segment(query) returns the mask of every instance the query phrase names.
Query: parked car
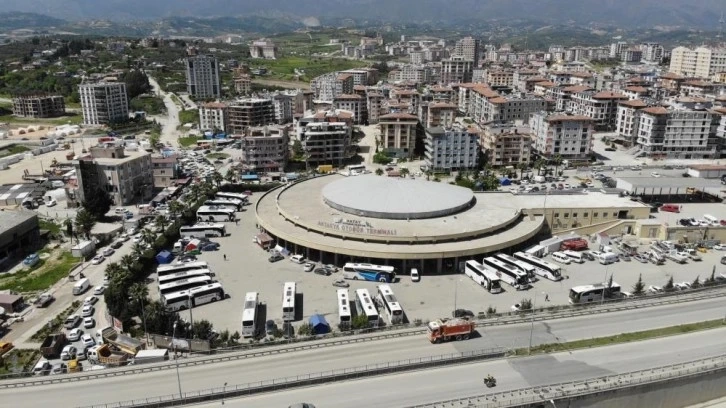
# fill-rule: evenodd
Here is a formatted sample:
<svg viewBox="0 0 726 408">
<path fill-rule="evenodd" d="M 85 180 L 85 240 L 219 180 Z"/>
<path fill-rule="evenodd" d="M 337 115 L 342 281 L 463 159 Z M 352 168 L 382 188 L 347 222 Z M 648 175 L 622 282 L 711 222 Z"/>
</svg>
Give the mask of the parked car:
<svg viewBox="0 0 726 408">
<path fill-rule="evenodd" d="M 70 360 L 75 358 L 77 353 L 77 350 L 75 346 L 70 345 L 66 345 L 62 350 L 60 356 L 61 360 L 65 361 L 66 360 Z"/>
<path fill-rule="evenodd" d="M 618 255 L 619 259 L 623 261 L 630 262 L 631 260 L 631 256 L 625 253 L 618 253 Z"/>
<path fill-rule="evenodd" d="M 274 334 L 278 329 L 275 322 L 272 320 L 267 320 L 265 324 L 265 331 L 268 336 Z"/>
<path fill-rule="evenodd" d="M 91 335 L 86 334 L 81 337 L 81 341 L 84 347 L 86 348 L 94 346 L 96 343 L 94 339 Z"/>
<path fill-rule="evenodd" d="M 78 341 L 81 337 L 83 335 L 83 331 L 79 328 L 74 328 L 69 332 L 67 337 L 69 341 Z"/>
<path fill-rule="evenodd" d="M 280 254 L 274 254 L 269 257 L 268 260 L 271 263 L 273 263 L 284 259 L 284 256 Z"/>
<path fill-rule="evenodd" d="M 303 255 L 302 255 L 297 254 L 293 255 L 289 258 L 291 262 L 302 264 L 305 262 L 305 259 Z"/>
<path fill-rule="evenodd" d="M 457 309 L 452 312 L 452 316 L 456 318 L 457 317 L 475 317 L 474 313 L 470 310 L 466 309 Z"/>
<path fill-rule="evenodd" d="M 307 263 L 304 264 L 303 269 L 305 272 L 310 272 L 314 270 L 316 266 L 316 264 L 307 262 L 309 263 Z"/>
<path fill-rule="evenodd" d="M 661 293 L 664 291 L 662 287 L 653 285 L 650 285 L 647 290 L 648 293 L 657 294 L 657 293 Z"/>
<path fill-rule="evenodd" d="M 98 255 L 94 257 L 91 262 L 92 264 L 97 265 L 101 263 L 105 260 L 105 257 L 102 255 Z"/>
<path fill-rule="evenodd" d="M 105 290 L 105 286 L 103 285 L 98 285 L 94 290 L 93 294 L 96 295 L 101 295 L 103 294 Z"/>
<path fill-rule="evenodd" d="M 98 299 L 96 296 L 89 296 L 85 299 L 84 300 L 84 305 L 94 305 L 96 302 L 97 304 Z"/>
<path fill-rule="evenodd" d="M 648 263 L 648 259 L 647 256 L 640 254 L 636 254 L 632 257 L 637 261 L 643 263 Z"/>
<path fill-rule="evenodd" d="M 331 275 L 330 271 L 324 268 L 317 268 L 312 271 L 316 274 L 325 276 L 329 276 Z"/>
<path fill-rule="evenodd" d="M 114 254 L 115 250 L 113 248 L 109 247 L 103 250 L 102 255 L 105 257 L 109 257 Z"/>
<path fill-rule="evenodd" d="M 214 251 L 218 250 L 220 246 L 219 243 L 213 242 L 207 242 L 209 243 L 202 244 L 199 248 L 203 251 Z"/>
<path fill-rule="evenodd" d="M 39 255 L 36 253 L 29 255 L 22 261 L 25 266 L 32 267 L 39 263 L 40 259 Z"/>
<path fill-rule="evenodd" d="M 83 324 L 84 328 L 89 329 L 95 327 L 95 321 L 93 317 L 87 317 L 83 319 Z"/>
<path fill-rule="evenodd" d="M 95 313 L 95 309 L 92 305 L 88 304 L 87 304 L 83 306 L 82 313 L 83 317 L 91 317 Z"/>
<path fill-rule="evenodd" d="M 336 287 L 347 288 L 351 285 L 346 281 L 342 279 L 338 279 L 340 280 L 336 280 L 331 284 Z"/>
<path fill-rule="evenodd" d="M 62 374 L 67 372 L 67 365 L 64 363 L 60 363 L 53 365 L 53 366 L 50 372 L 50 375 L 53 375 Z"/>
<path fill-rule="evenodd" d="M 725 251 L 726 249 L 726 245 L 718 244 L 717 244 L 712 247 L 715 250 L 721 251 Z"/>
</svg>

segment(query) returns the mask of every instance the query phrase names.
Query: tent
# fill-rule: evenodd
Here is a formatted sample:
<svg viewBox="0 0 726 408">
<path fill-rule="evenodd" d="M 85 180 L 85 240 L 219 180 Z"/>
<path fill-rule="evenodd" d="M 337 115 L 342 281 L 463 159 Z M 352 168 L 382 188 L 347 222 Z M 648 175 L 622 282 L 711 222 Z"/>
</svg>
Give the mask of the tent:
<svg viewBox="0 0 726 408">
<path fill-rule="evenodd" d="M 311 315 L 309 322 L 312 327 L 313 334 L 325 334 L 330 332 L 330 326 L 327 322 L 324 316 L 319 314 Z"/>
<path fill-rule="evenodd" d="M 502 186 L 507 186 L 511 185 L 511 181 L 510 179 L 506 177 L 502 177 L 499 181 Z"/>
<path fill-rule="evenodd" d="M 166 264 L 171 263 L 174 257 L 174 255 L 168 251 L 167 250 L 163 250 L 156 255 L 156 259 L 159 264 Z"/>
</svg>

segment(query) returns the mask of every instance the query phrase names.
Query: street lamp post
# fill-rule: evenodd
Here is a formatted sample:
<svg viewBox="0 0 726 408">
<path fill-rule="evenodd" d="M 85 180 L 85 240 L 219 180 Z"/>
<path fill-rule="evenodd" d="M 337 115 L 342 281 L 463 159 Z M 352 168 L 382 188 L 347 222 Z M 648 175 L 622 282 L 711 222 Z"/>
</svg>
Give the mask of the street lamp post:
<svg viewBox="0 0 726 408">
<path fill-rule="evenodd" d="M 531 321 L 530 334 L 529 339 L 528 354 L 531 354 L 532 343 L 533 339 L 533 335 L 534 319 L 536 304 L 537 296 L 537 292 L 535 292 L 534 297 L 534 299 L 532 304 L 531 317 Z"/>
<path fill-rule="evenodd" d="M 192 313 L 193 306 L 192 301 L 193 303 L 193 298 L 191 294 L 192 293 L 188 294 L 188 301 L 190 316 L 190 330 L 191 334 L 190 339 L 193 339 L 193 311 Z M 191 341 L 190 344 L 190 350 L 189 350 L 191 353 Z"/>
<path fill-rule="evenodd" d="M 173 326 L 172 341 L 173 348 L 175 353 L 176 371 L 178 383 L 178 387 L 180 396 L 180 399 L 182 399 L 182 389 L 180 380 L 179 367 L 178 359 L 176 351 L 176 348 L 175 335 L 178 322 L 174 322 Z"/>
<path fill-rule="evenodd" d="M 607 275 L 608 271 L 608 267 L 605 268 L 604 282 L 604 286 L 602 295 L 601 300 L 601 306 L 604 302 L 605 296 L 607 292 L 610 288 L 608 286 L 608 280 Z"/>
</svg>

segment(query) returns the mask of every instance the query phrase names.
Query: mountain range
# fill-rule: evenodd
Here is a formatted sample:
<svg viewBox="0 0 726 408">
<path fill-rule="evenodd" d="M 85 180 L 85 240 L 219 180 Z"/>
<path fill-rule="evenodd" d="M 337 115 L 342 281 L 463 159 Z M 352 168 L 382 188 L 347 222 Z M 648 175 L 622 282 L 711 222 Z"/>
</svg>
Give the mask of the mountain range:
<svg viewBox="0 0 726 408">
<path fill-rule="evenodd" d="M 348 19 L 359 21 L 373 20 L 390 23 L 424 23 L 439 22 L 446 25 L 478 20 L 502 20 L 523 19 L 551 23 L 599 24 L 618 27 L 643 28 L 658 26 L 677 26 L 698 29 L 715 29 L 726 7 L 726 3 L 722 0 L 357 0 L 143 0 L 3 0 L 3 11 L 33 12 L 71 21 L 102 19 L 116 21 L 152 20 L 173 17 L 257 16 L 295 18 L 301 21 L 310 16 L 330 24 Z"/>
</svg>

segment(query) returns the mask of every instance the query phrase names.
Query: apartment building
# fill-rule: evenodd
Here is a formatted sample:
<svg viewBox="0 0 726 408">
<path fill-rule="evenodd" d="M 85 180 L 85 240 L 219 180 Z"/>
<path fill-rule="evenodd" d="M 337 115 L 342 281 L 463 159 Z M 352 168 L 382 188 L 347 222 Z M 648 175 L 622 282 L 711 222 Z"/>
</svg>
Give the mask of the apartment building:
<svg viewBox="0 0 726 408">
<path fill-rule="evenodd" d="M 153 175 L 150 154 L 142 150 L 136 151 L 124 151 L 123 146 L 107 145 L 90 147 L 88 154 L 81 157 L 73 162 L 76 173 L 78 185 L 77 201 L 82 204 L 86 198 L 97 193 L 100 188 L 109 193 L 115 205 L 127 205 L 137 202 L 142 202 L 151 199 L 153 183 Z"/>
<path fill-rule="evenodd" d="M 618 103 L 622 101 L 629 100 L 627 96 L 621 93 L 606 91 L 597 92 L 593 91 L 575 92 L 570 98 L 569 108 L 574 114 L 587 116 L 593 119 L 596 129 L 609 130 L 613 130 L 616 125 Z"/>
<path fill-rule="evenodd" d="M 234 88 L 236 93 L 242 95 L 249 95 L 251 92 L 251 77 L 248 73 L 236 72 L 233 75 Z"/>
<path fill-rule="evenodd" d="M 249 47 L 250 57 L 256 59 L 276 59 L 278 56 L 278 49 L 274 42 L 268 39 L 263 38 L 252 42 Z"/>
<path fill-rule="evenodd" d="M 642 51 L 642 60 L 648 62 L 653 62 L 658 63 L 662 62 L 663 58 L 665 54 L 665 50 L 663 46 L 658 43 L 643 43 L 640 47 Z"/>
<path fill-rule="evenodd" d="M 473 64 L 472 60 L 467 60 L 460 57 L 453 57 L 448 60 L 441 61 L 441 78 L 440 82 L 445 85 L 456 83 L 467 83 L 472 81 L 473 68 Z"/>
<path fill-rule="evenodd" d="M 227 125 L 226 121 L 227 117 L 227 112 L 228 104 L 217 102 L 208 102 L 200 105 L 198 109 L 199 111 L 200 130 L 204 131 L 216 129 L 227 132 Z"/>
<path fill-rule="evenodd" d="M 244 134 L 245 129 L 249 127 L 264 126 L 276 123 L 275 115 L 275 111 L 272 100 L 268 99 L 252 98 L 240 99 L 230 103 L 227 108 L 227 133 L 234 134 Z"/>
<path fill-rule="evenodd" d="M 458 100 L 458 91 L 450 87 L 432 86 L 434 87 L 429 88 L 428 92 L 433 102 L 442 103 L 453 103 L 455 104 Z"/>
<path fill-rule="evenodd" d="M 434 171 L 452 171 L 476 169 L 478 164 L 480 148 L 479 143 L 479 132 L 473 128 L 467 128 L 457 123 L 453 126 L 449 128 L 438 127 L 426 129 L 425 148 L 425 162 L 428 168 Z"/>
<path fill-rule="evenodd" d="M 717 158 L 723 158 L 726 154 L 726 107 L 716 107 L 710 111 L 712 115 L 712 128 L 711 132 L 715 137 L 715 141 Z"/>
<path fill-rule="evenodd" d="M 630 47 L 630 48 L 623 50 L 620 57 L 620 61 L 627 63 L 639 63 L 643 58 L 643 51 L 638 47 Z"/>
<path fill-rule="evenodd" d="M 419 104 L 420 104 L 421 96 L 416 90 L 408 89 L 395 88 L 390 90 L 389 97 L 390 102 L 400 104 L 405 104 L 409 106 L 409 111 L 413 113 L 417 112 Z"/>
<path fill-rule="evenodd" d="M 425 128 L 438 127 L 450 128 L 454 123 L 457 113 L 458 108 L 456 104 L 441 102 L 428 102 L 419 106 L 419 118 Z"/>
<path fill-rule="evenodd" d="M 360 85 L 366 86 L 375 85 L 378 81 L 379 77 L 379 73 L 377 69 L 373 68 L 361 68 L 357 69 L 350 69 L 339 72 L 339 74 L 348 74 L 352 76 L 353 82 L 353 86 Z"/>
<path fill-rule="evenodd" d="M 620 101 L 617 108 L 616 131 L 619 137 L 634 145 L 637 141 L 637 134 L 640 115 L 640 111 L 648 106 L 644 101 L 636 99 L 632 100 Z"/>
<path fill-rule="evenodd" d="M 716 142 L 708 143 L 712 128 L 712 114 L 706 110 L 689 110 L 676 105 L 668 108 L 659 106 L 645 108 L 641 110 L 638 126 L 637 143 L 648 157 L 655 158 L 703 159 L 715 158 L 716 153 Z"/>
<path fill-rule="evenodd" d="M 167 156 L 162 156 L 152 155 L 151 160 L 153 187 L 156 189 L 170 187 L 175 185 L 175 180 L 178 179 L 179 169 L 179 158 L 177 155 Z"/>
<path fill-rule="evenodd" d="M 379 120 L 380 137 L 383 149 L 387 153 L 392 157 L 403 158 L 408 158 L 413 156 L 416 140 L 416 131 L 418 122 L 418 118 L 414 115 L 403 113 L 393 113 L 382 115 Z"/>
<path fill-rule="evenodd" d="M 660 75 L 658 79 L 659 86 L 668 91 L 675 93 L 680 91 L 681 84 L 687 80 L 684 76 L 671 72 L 667 72 L 667 73 Z"/>
<path fill-rule="evenodd" d="M 352 114 L 348 112 L 337 110 L 319 112 L 311 116 L 299 120 L 297 126 L 297 138 L 301 141 L 306 157 L 306 164 L 311 165 L 330 164 L 341 167 L 344 159 L 355 154 L 354 146 L 351 148 L 351 143 L 353 124 Z"/>
<path fill-rule="evenodd" d="M 534 135 L 534 150 L 540 155 L 547 158 L 552 158 L 558 155 L 564 159 L 579 160 L 587 159 L 592 149 L 595 120 L 588 116 L 580 115 L 572 115 L 561 113 L 550 113 L 543 111 L 532 114 L 529 123 Z"/>
<path fill-rule="evenodd" d="M 452 56 L 461 58 L 465 60 L 471 61 L 474 63 L 474 67 L 478 65 L 480 58 L 480 41 L 471 37 L 465 37 L 465 38 L 458 40 L 455 44 Z"/>
<path fill-rule="evenodd" d="M 547 103 L 544 99 L 533 96 L 513 96 L 509 95 L 483 100 L 484 109 L 482 115 L 476 115 L 479 119 L 480 123 L 497 122 L 506 122 L 519 121 L 528 122 L 531 114 L 543 110 L 547 109 Z"/>
<path fill-rule="evenodd" d="M 187 91 L 190 96 L 201 99 L 214 98 L 220 98 L 221 94 L 219 67 L 218 62 L 216 57 L 212 55 L 201 55 L 190 56 L 185 60 Z"/>
<path fill-rule="evenodd" d="M 368 124 L 377 124 L 383 111 L 383 106 L 385 98 L 383 94 L 379 92 L 367 92 L 366 97 L 368 120 Z"/>
<path fill-rule="evenodd" d="M 127 121 L 129 119 L 128 102 L 125 83 L 109 82 L 100 82 L 96 83 L 84 83 L 79 85 L 79 95 L 83 116 L 83 123 L 86 125 L 103 125 L 107 124 Z"/>
<path fill-rule="evenodd" d="M 514 87 L 515 84 L 514 79 L 515 75 L 514 71 L 508 70 L 486 70 L 485 81 L 490 87 Z"/>
<path fill-rule="evenodd" d="M 431 82 L 433 77 L 433 73 L 431 68 L 427 66 L 407 64 L 390 71 L 388 77 L 388 82 L 393 83 L 402 83 L 402 82 L 418 84 L 423 84 Z"/>
<path fill-rule="evenodd" d="M 700 80 L 687 80 L 682 83 L 680 89 L 680 93 L 683 95 L 697 97 L 713 96 L 717 94 L 724 86 L 718 85 L 711 82 Z"/>
<path fill-rule="evenodd" d="M 342 74 L 335 72 L 321 75 L 311 80 L 311 89 L 315 95 L 315 99 L 322 101 L 332 102 L 337 95 L 353 93 L 353 89 L 354 85 L 353 81 L 354 77 L 352 74 Z"/>
<path fill-rule="evenodd" d="M 425 52 L 421 51 L 416 51 L 409 53 L 409 60 L 411 64 L 418 65 L 423 65 L 426 61 L 425 56 Z"/>
<path fill-rule="evenodd" d="M 363 96 L 355 94 L 342 94 L 335 97 L 333 101 L 333 105 L 334 109 L 339 109 L 349 111 L 353 114 L 353 118 L 354 124 L 363 124 L 367 123 L 367 101 Z"/>
<path fill-rule="evenodd" d="M 726 48 L 698 47 L 694 49 L 680 46 L 675 48 L 671 52 L 671 58 L 669 72 L 688 77 L 693 77 L 706 79 L 711 78 L 714 74 L 726 71 Z"/>
<path fill-rule="evenodd" d="M 484 126 L 481 133 L 480 144 L 487 157 L 487 162 L 493 166 L 497 167 L 504 166 L 515 166 L 519 164 L 529 164 L 532 160 L 532 152 L 534 136 L 530 128 L 521 122 L 517 123 L 509 122 L 507 123 L 493 123 Z"/>
<path fill-rule="evenodd" d="M 242 154 L 241 161 L 245 170 L 257 172 L 284 172 L 288 162 L 289 156 L 289 126 L 275 127 L 266 126 L 259 128 L 247 128 L 239 141 Z"/>
<path fill-rule="evenodd" d="M 277 93 L 271 96 L 273 107 L 275 123 L 280 124 L 285 124 L 293 121 L 293 95 L 286 93 Z"/>
<path fill-rule="evenodd" d="M 12 111 L 14 116 L 36 118 L 47 118 L 61 116 L 65 114 L 65 105 L 63 96 L 57 95 L 15 95 L 12 99 Z"/>
</svg>

